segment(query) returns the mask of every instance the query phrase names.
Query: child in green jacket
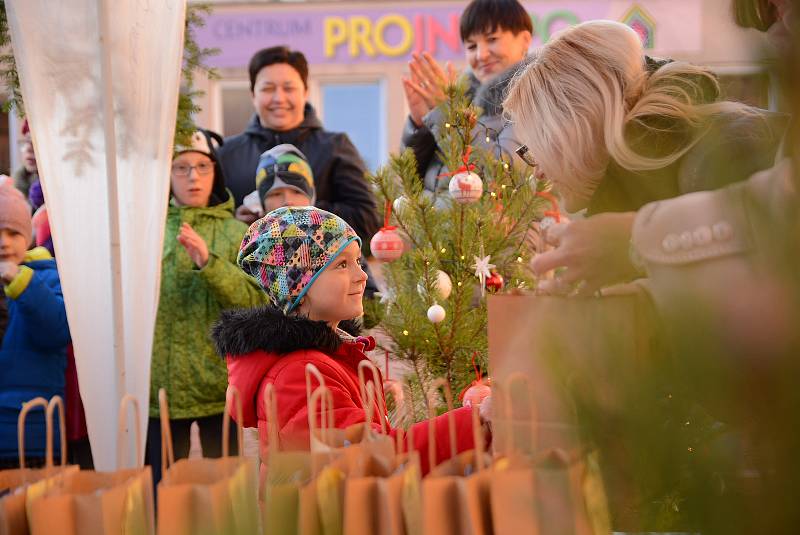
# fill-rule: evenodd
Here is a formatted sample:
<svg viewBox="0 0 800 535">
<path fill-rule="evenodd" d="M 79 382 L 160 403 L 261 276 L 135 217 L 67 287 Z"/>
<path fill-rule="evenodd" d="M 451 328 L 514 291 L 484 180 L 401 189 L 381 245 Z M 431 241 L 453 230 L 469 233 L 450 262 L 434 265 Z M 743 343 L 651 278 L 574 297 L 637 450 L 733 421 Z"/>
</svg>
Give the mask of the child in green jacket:
<svg viewBox="0 0 800 535">
<path fill-rule="evenodd" d="M 170 422 L 175 458 L 186 458 L 190 452 L 189 431 L 192 423 L 197 421 L 204 457 L 219 457 L 221 453 L 222 418 L 227 384 L 226 364 L 216 354 L 208 334 L 223 309 L 253 307 L 269 301 L 255 280 L 238 269 L 236 262 L 239 246 L 248 227 L 233 217 L 234 201 L 226 186 L 210 133 L 199 131 L 193 135 L 191 147 L 177 147 L 171 170 L 171 194 L 164 239 L 160 297 L 152 357 L 150 406 L 147 455 L 156 483 L 161 477 L 161 436 L 159 420 L 158 389 L 165 388 L 169 398 Z"/>
</svg>

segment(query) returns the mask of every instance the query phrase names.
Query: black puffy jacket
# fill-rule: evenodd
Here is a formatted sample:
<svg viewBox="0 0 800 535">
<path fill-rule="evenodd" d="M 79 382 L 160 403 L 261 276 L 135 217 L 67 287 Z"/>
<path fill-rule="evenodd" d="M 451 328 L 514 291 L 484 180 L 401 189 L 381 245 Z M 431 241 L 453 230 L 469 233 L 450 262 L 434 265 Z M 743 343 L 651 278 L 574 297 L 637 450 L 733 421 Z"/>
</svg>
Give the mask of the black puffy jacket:
<svg viewBox="0 0 800 535">
<path fill-rule="evenodd" d="M 312 106 L 306 103 L 304 121 L 297 128 L 284 132 L 263 128 L 256 113 L 243 133 L 227 138 L 219 150 L 219 155 L 228 188 L 233 192 L 236 205 L 241 205 L 243 198 L 255 189 L 255 176 L 259 157 L 265 151 L 279 144 L 290 143 L 299 148 L 307 158 L 314 174 L 317 207 L 340 216 L 351 225 L 366 244 L 380 226 L 374 195 L 365 177 L 366 168 L 360 155 L 346 134 L 325 131 Z"/>
</svg>

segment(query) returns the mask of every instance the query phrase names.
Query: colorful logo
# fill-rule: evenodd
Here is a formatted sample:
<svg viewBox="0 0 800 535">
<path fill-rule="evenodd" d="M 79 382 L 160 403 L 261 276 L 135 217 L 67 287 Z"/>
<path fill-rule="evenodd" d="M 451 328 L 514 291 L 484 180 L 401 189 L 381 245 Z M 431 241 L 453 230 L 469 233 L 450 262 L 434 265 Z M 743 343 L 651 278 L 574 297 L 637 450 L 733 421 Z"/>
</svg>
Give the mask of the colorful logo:
<svg viewBox="0 0 800 535">
<path fill-rule="evenodd" d="M 656 24 L 655 20 L 640 6 L 634 5 L 626 14 L 621 21 L 630 27 L 639 34 L 645 49 L 654 49 Z"/>
</svg>

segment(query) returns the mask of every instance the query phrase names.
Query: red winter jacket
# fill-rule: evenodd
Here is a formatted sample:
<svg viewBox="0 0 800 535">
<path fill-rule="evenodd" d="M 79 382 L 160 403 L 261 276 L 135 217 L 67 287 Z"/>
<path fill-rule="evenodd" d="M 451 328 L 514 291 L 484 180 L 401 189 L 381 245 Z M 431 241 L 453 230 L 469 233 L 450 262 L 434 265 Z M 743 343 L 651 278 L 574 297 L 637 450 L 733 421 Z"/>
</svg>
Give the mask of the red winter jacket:
<svg viewBox="0 0 800 535">
<path fill-rule="evenodd" d="M 305 366 L 310 362 L 318 368 L 332 394 L 336 427 L 343 428 L 366 421 L 358 380 L 358 363 L 367 358 L 364 352 L 374 348 L 374 339 L 362 337 L 354 338 L 340 336 L 326 324 L 295 316 L 287 317 L 280 310 L 268 306 L 256 308 L 224 311 L 212 332 L 218 352 L 227 359 L 229 382 L 243 394 L 243 427 L 259 427 L 262 460 L 267 456 L 267 420 L 264 404 L 264 391 L 268 383 L 273 383 L 276 394 L 279 436 L 282 446 L 308 444 L 308 413 L 306 399 Z M 472 415 L 469 408 L 455 409 L 457 452 L 473 449 Z M 450 457 L 448 415 L 435 418 L 437 464 Z M 413 424 L 413 448 L 420 452 L 423 474 L 428 472 L 428 421 Z M 383 405 L 376 417 L 386 418 L 386 409 Z M 389 429 L 390 435 L 395 436 L 396 429 Z M 383 385 L 379 373 L 378 384 Z M 379 422 L 373 426 L 379 430 Z M 317 386 L 316 379 L 311 384 Z"/>
</svg>

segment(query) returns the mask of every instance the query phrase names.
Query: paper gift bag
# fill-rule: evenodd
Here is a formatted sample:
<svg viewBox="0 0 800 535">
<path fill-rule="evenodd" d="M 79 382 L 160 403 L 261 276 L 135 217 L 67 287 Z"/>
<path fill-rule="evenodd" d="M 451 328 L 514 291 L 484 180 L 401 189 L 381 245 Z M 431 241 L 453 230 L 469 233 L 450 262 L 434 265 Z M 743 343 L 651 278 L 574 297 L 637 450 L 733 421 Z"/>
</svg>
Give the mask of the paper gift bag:
<svg viewBox="0 0 800 535">
<path fill-rule="evenodd" d="M 571 450 L 580 447 L 574 427 L 575 421 L 573 409 L 565 400 L 558 376 L 554 371 L 554 365 L 569 374 L 569 368 L 580 369 L 598 380 L 592 386 L 607 385 L 608 394 L 613 394 L 614 371 L 598 357 L 605 350 L 613 350 L 614 354 L 627 359 L 632 366 L 651 361 L 651 356 L 657 349 L 657 335 L 652 304 L 648 296 L 642 291 L 631 292 L 594 298 L 573 298 L 527 295 L 491 295 L 487 297 L 489 362 L 493 382 L 503 382 L 514 372 L 524 373 L 529 379 L 538 412 L 539 446 L 542 450 L 557 448 Z M 502 418 L 493 418 L 493 449 L 499 454 L 507 453 L 505 423 Z"/>
<path fill-rule="evenodd" d="M 59 477 L 47 479 L 33 485 L 28 491 L 27 508 L 31 535 L 152 535 L 154 531 L 154 519 L 151 472 L 149 466 L 112 472 L 80 471 L 71 471 Z M 138 402 L 132 395 L 126 395 L 121 402 L 119 418 L 118 458 L 125 458 L 125 429 L 128 406 L 134 409 L 134 436 L 137 446 L 137 459 L 143 459 L 138 433 L 140 420 Z"/>
<path fill-rule="evenodd" d="M 261 509 L 262 527 L 264 535 L 296 535 L 298 531 L 300 492 L 301 487 L 310 480 L 312 471 L 311 453 L 304 451 L 282 451 L 278 431 L 277 404 L 273 385 L 268 383 L 264 392 L 265 413 L 267 418 L 268 452 L 265 462 L 266 467 L 264 479 L 260 494 L 263 500 Z"/>
<path fill-rule="evenodd" d="M 380 408 L 379 394 L 380 390 L 376 389 L 377 373 L 373 373 L 373 381 L 364 382 L 362 370 L 366 367 L 374 367 L 370 361 L 362 361 L 359 366 L 359 377 L 365 402 L 365 420 L 362 440 L 358 445 L 345 449 L 345 458 L 348 462 L 347 477 L 345 488 L 344 532 L 351 535 L 389 534 L 392 525 L 389 507 L 389 478 L 395 470 L 395 456 L 394 443 L 386 433 L 384 413 Z M 376 414 L 380 417 L 382 433 L 377 435 L 372 428 L 373 418 Z"/>
<path fill-rule="evenodd" d="M 333 399 L 330 391 L 321 380 L 321 385 L 310 394 L 308 401 L 308 418 L 311 454 L 318 454 L 312 457 L 313 478 L 299 490 L 299 508 L 298 531 L 299 535 L 338 535 L 342 534 L 344 486 L 346 463 L 341 456 L 345 448 L 337 448 L 331 445 L 343 439 L 343 434 L 334 429 Z M 317 418 L 317 406 L 320 406 L 320 419 Z"/>
<path fill-rule="evenodd" d="M 258 516 L 256 470 L 253 460 L 243 456 L 243 439 L 241 398 L 235 387 L 229 387 L 226 397 L 226 408 L 223 416 L 222 459 L 182 459 L 175 463 L 173 453 L 166 393 L 164 389 L 159 390 L 160 411 L 162 432 L 162 462 L 164 476 L 158 487 L 158 534 L 163 535 L 249 535 L 258 532 Z M 235 402 L 237 410 L 239 457 L 229 457 L 230 404 Z"/>
<path fill-rule="evenodd" d="M 474 535 L 493 535 L 493 526 L 490 502 L 490 484 L 491 472 L 488 468 L 491 463 L 491 458 L 485 451 L 486 438 L 484 435 L 479 413 L 479 407 L 473 404 L 472 409 L 473 439 L 475 447 L 470 463 L 462 468 L 461 472 L 465 474 L 466 498 L 467 511 Z"/>
<path fill-rule="evenodd" d="M 448 409 L 448 423 L 450 458 L 437 467 L 436 460 L 436 435 L 434 426 L 435 403 L 432 399 L 429 403 L 430 410 L 429 421 L 429 459 L 430 473 L 422 480 L 423 516 L 423 532 L 427 534 L 462 535 L 471 535 L 473 531 L 468 506 L 467 489 L 465 477 L 475 472 L 475 451 L 473 450 L 457 455 L 455 420 L 453 414 L 453 398 L 447 382 L 443 378 L 434 382 L 434 388 L 442 385 Z"/>
<path fill-rule="evenodd" d="M 29 486 L 47 478 L 58 477 L 69 471 L 75 471 L 79 467 L 66 465 L 67 456 L 64 411 L 62 399 L 56 396 L 49 403 L 44 398 L 38 397 L 24 404 L 18 417 L 18 447 L 20 468 L 0 471 L 0 535 L 28 535 L 29 531 L 26 509 L 26 499 Z M 45 412 L 46 440 L 45 467 L 41 469 L 25 468 L 25 425 L 27 414 L 36 407 L 42 407 Z M 53 460 L 53 409 L 57 405 L 59 409 L 61 437 L 61 465 L 55 468 Z"/>
<path fill-rule="evenodd" d="M 507 424 L 505 428 L 508 455 L 496 462 L 490 477 L 490 500 L 494 532 L 498 535 L 516 535 L 522 530 L 527 533 L 544 535 L 552 533 L 568 535 L 607 535 L 610 531 L 608 509 L 599 472 L 590 470 L 586 454 L 582 450 L 549 449 L 542 453 L 530 453 L 538 451 L 537 413 L 529 381 L 521 373 L 512 373 L 504 384 L 495 381 L 493 400 L 503 401 L 494 410 L 504 413 Z M 526 408 L 526 418 L 521 423 L 514 415 L 514 408 Z M 515 385 L 525 394 L 521 401 L 513 395 Z M 520 440 L 516 435 L 520 430 L 528 435 L 527 440 Z"/>
<path fill-rule="evenodd" d="M 389 534 L 394 535 L 409 535 L 421 533 L 422 529 L 421 468 L 419 453 L 411 447 L 414 443 L 413 434 L 414 409 L 412 396 L 406 393 L 404 383 L 397 381 L 385 381 L 384 386 L 384 392 L 392 394 L 397 415 L 409 427 L 406 433 L 401 427 L 396 430 L 396 448 L 395 471 L 387 480 L 388 504 L 390 519 Z"/>
</svg>

